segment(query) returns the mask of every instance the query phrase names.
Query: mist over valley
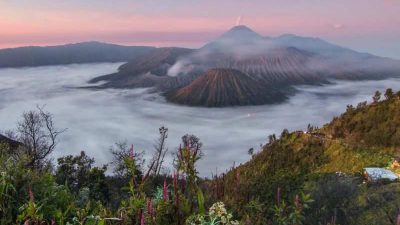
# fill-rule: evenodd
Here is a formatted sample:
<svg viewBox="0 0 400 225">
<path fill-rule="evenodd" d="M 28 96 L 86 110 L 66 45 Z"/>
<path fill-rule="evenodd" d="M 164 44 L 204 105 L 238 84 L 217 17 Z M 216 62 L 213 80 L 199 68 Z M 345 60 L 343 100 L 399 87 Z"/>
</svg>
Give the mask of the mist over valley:
<svg viewBox="0 0 400 225">
<path fill-rule="evenodd" d="M 395 78 L 375 81 L 348 81 L 330 80 L 331 84 L 316 86 L 305 85 L 296 87 L 297 93 L 281 103 L 258 106 L 247 106 L 211 108 L 183 106 L 167 102 L 162 95 L 145 88 L 131 89 L 97 89 L 79 88 L 88 85 L 88 81 L 105 73 L 114 73 L 122 63 L 101 63 L 99 64 L 81 64 L 27 68 L 10 68 L 0 69 L 0 122 L 3 130 L 15 129 L 16 124 L 21 118 L 21 113 L 34 108 L 38 105 L 42 105 L 53 114 L 57 127 L 69 128 L 60 138 L 59 145 L 52 156 L 54 159 L 67 154 L 77 154 L 83 150 L 95 158 L 98 164 L 108 163 L 111 157 L 109 149 L 116 141 L 125 141 L 129 144 L 133 144 L 138 151 L 145 150 L 147 158 L 152 153 L 154 141 L 158 135 L 158 127 L 163 126 L 170 128 L 167 143 L 170 152 L 175 151 L 179 145 L 181 136 L 188 133 L 197 135 L 204 144 L 204 159 L 199 162 L 201 175 L 209 176 L 217 169 L 221 172 L 230 167 L 235 161 L 237 165 L 249 159 L 248 149 L 253 148 L 258 151 L 261 144 L 266 144 L 268 135 L 274 133 L 278 135 L 285 128 L 292 130 L 305 130 L 308 124 L 320 126 L 329 121 L 335 116 L 345 111 L 347 105 L 371 99 L 371 95 L 377 90 L 383 91 L 387 88 L 399 89 L 400 80 Z M 169 162 L 172 158 L 169 152 L 167 158 Z"/>
</svg>

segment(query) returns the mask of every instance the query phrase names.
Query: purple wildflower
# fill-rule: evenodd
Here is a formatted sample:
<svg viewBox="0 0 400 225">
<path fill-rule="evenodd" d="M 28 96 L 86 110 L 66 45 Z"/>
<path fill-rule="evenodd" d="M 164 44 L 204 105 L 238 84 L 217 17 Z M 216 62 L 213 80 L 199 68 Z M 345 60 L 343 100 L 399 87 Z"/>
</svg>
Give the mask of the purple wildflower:
<svg viewBox="0 0 400 225">
<path fill-rule="evenodd" d="M 29 196 L 29 200 L 33 202 L 34 200 L 34 195 L 31 189 L 31 188 L 30 186 L 28 192 Z"/>
<path fill-rule="evenodd" d="M 167 185 L 166 176 L 164 179 L 163 194 L 163 198 L 164 202 L 166 202 L 168 197 Z"/>
<path fill-rule="evenodd" d="M 135 156 L 134 153 L 134 147 L 132 143 L 130 150 L 130 157 L 133 161 Z"/>
<path fill-rule="evenodd" d="M 140 223 L 141 225 L 145 225 L 145 221 L 143 212 L 142 211 L 141 216 Z"/>
</svg>

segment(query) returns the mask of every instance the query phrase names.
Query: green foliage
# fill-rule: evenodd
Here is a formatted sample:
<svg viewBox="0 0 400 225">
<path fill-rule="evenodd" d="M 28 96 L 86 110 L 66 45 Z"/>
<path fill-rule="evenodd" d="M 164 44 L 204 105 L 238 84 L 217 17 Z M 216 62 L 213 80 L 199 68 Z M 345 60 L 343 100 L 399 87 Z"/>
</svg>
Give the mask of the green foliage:
<svg viewBox="0 0 400 225">
<path fill-rule="evenodd" d="M 349 176 L 343 175 L 339 176 L 333 173 L 331 174 L 324 174 L 312 180 L 305 183 L 304 188 L 306 192 L 311 193 L 311 197 L 314 201 L 309 206 L 313 209 L 309 211 L 306 220 L 307 224 L 326 224 L 334 219 L 339 224 L 348 224 L 348 219 L 346 215 L 349 205 L 354 197 L 358 195 L 360 186 L 362 183 L 362 179 L 357 176 Z"/>
<path fill-rule="evenodd" d="M 292 205 L 288 205 L 285 201 L 279 202 L 272 209 L 274 216 L 272 220 L 272 223 L 278 225 L 299 225 L 304 224 L 305 218 L 305 210 L 309 209 L 310 208 L 309 204 L 313 202 L 310 195 L 308 194 L 303 194 L 303 192 L 300 196 L 296 195 Z"/>
<path fill-rule="evenodd" d="M 339 224 L 360 224 L 349 222 L 349 204 L 348 200 L 358 195 L 361 181 L 361 172 L 364 167 L 386 167 L 398 153 L 400 125 L 400 95 L 394 95 L 389 89 L 385 100 L 379 102 L 380 94 L 376 94 L 375 103 L 369 105 L 365 102 L 361 103 L 356 107 L 348 106 L 347 112 L 336 118 L 329 124 L 320 129 L 309 125 L 307 133 L 282 131 L 280 139 L 270 138 L 269 143 L 265 145 L 263 151 L 253 155 L 252 160 L 236 168 L 231 169 L 227 174 L 217 177 L 210 181 L 207 189 L 211 195 L 224 202 L 237 213 L 244 222 L 250 220 L 252 224 L 267 224 L 279 218 L 278 224 L 291 224 L 287 211 L 287 202 L 294 198 L 297 193 L 303 192 L 310 193 L 312 198 L 317 200 L 310 204 L 311 209 L 303 218 L 307 224 L 331 224 L 339 222 Z M 275 199 L 275 191 L 279 188 L 283 196 L 282 205 L 274 205 Z M 267 221 L 259 222 L 262 214 Z M 291 218 L 298 218 L 299 214 L 293 213 Z M 389 218 L 395 218 L 391 214 Z"/>
<path fill-rule="evenodd" d="M 21 214 L 18 215 L 18 217 L 17 221 L 20 222 L 24 222 L 28 221 L 30 223 L 39 224 L 45 221 L 42 209 L 42 205 L 36 205 L 33 200 L 30 200 L 29 202 L 24 205 L 20 208 Z"/>
<path fill-rule="evenodd" d="M 219 178 L 223 181 L 224 195 L 220 200 L 226 202 L 228 206 L 238 213 L 242 219 L 249 216 L 248 210 L 246 210 L 246 205 L 251 201 L 255 200 L 263 205 L 262 210 L 267 218 L 272 218 L 273 214 L 268 209 L 274 207 L 276 198 L 276 191 L 279 187 L 286 201 L 294 198 L 296 194 L 302 191 L 302 187 L 304 182 L 309 179 L 309 175 L 330 160 L 325 154 L 324 142 L 319 138 L 298 133 L 290 133 L 271 144 L 265 146 L 263 151 L 255 155 L 251 161 L 234 169 L 224 176 Z"/>
<path fill-rule="evenodd" d="M 202 190 L 199 188 L 197 192 L 197 197 L 198 205 L 199 209 L 198 210 L 200 214 L 204 214 L 205 213 L 204 200 L 204 196 Z"/>
<path fill-rule="evenodd" d="M 14 220 L 12 218 L 13 210 L 12 206 L 13 204 L 13 197 L 17 191 L 16 190 L 14 186 L 12 181 L 12 177 L 5 171 L 2 171 L 0 175 L 0 224 L 5 224 L 10 223 Z"/>
<path fill-rule="evenodd" d="M 356 108 L 349 106 L 347 111 L 339 117 L 336 118 L 330 123 L 323 128 L 325 132 L 335 138 L 341 138 L 346 139 L 347 142 L 354 144 L 360 144 L 364 146 L 393 147 L 400 145 L 400 131 L 398 128 L 400 125 L 400 95 L 394 95 L 392 90 L 388 89 L 385 93 L 386 100 L 378 102 L 380 98 L 380 94 L 376 92 L 374 99 L 374 104 L 370 105 L 360 105 Z"/>
<path fill-rule="evenodd" d="M 316 171 L 322 173 L 333 173 L 338 171 L 350 174 L 354 174 L 361 173 L 363 168 L 368 167 L 386 167 L 387 163 L 393 158 L 393 149 L 385 148 L 374 147 L 354 145 L 348 144 L 339 139 L 340 140 L 326 140 L 325 147 L 325 155 L 328 159 L 326 163 L 319 167 Z"/>
<path fill-rule="evenodd" d="M 82 151 L 79 156 L 74 156 L 70 155 L 58 159 L 58 166 L 55 175 L 57 183 L 61 185 L 66 185 L 72 193 L 76 195 L 80 192 L 82 188 L 89 188 L 90 192 L 90 197 L 95 201 L 100 201 L 104 203 L 109 202 L 109 189 L 105 173 L 107 169 L 104 165 L 102 168 L 97 167 L 93 167 L 94 159 L 89 157 Z"/>
<path fill-rule="evenodd" d="M 182 144 L 177 153 L 177 164 L 176 166 L 178 173 L 183 174 L 186 180 L 187 187 L 185 191 L 186 196 L 190 205 L 190 212 L 193 213 L 196 208 L 202 212 L 206 211 L 204 210 L 204 198 L 203 194 L 198 185 L 199 180 L 198 173 L 196 168 L 196 164 L 201 158 L 202 154 L 201 150 L 202 144 L 196 136 L 188 134 L 182 137 Z M 197 198 L 197 202 L 193 201 Z"/>
<path fill-rule="evenodd" d="M 400 204 L 400 184 L 398 183 L 386 184 L 388 185 L 371 186 L 369 187 L 365 185 L 359 189 L 359 194 L 353 197 L 350 201 L 347 211 L 349 215 L 351 215 L 348 219 L 350 224 L 374 224 L 387 225 L 396 224 L 396 218 L 399 212 Z"/>
</svg>

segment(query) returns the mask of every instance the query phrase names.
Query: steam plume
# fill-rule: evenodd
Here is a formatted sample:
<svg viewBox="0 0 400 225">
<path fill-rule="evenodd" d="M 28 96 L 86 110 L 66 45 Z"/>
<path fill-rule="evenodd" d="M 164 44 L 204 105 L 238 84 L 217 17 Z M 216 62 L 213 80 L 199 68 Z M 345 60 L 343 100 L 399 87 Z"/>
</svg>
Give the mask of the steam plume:
<svg viewBox="0 0 400 225">
<path fill-rule="evenodd" d="M 237 26 L 241 25 L 242 19 L 242 15 L 241 15 L 237 18 L 236 25 Z"/>
</svg>

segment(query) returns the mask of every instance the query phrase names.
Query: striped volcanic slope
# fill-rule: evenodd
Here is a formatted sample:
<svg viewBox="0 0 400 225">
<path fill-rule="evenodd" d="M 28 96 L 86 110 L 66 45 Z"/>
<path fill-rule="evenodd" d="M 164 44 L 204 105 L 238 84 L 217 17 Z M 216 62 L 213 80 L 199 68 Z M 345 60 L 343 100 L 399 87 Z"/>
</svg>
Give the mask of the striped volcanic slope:
<svg viewBox="0 0 400 225">
<path fill-rule="evenodd" d="M 268 83 L 277 85 L 284 83 L 285 85 L 300 84 L 317 84 L 324 83 L 325 79 L 319 72 L 311 68 L 318 58 L 312 53 L 291 47 L 281 47 L 277 48 L 272 48 L 256 54 L 241 56 L 243 55 L 228 54 L 221 52 L 214 52 L 199 60 L 193 59 L 193 64 L 199 68 L 203 68 L 207 69 L 212 68 L 226 68 L 238 70 L 252 77 L 263 80 Z"/>
<path fill-rule="evenodd" d="M 245 105 L 257 105 L 269 103 L 276 101 L 279 98 L 285 98 L 274 89 L 269 89 L 259 82 L 238 70 L 218 68 L 219 69 L 211 69 L 188 85 L 175 91 L 168 93 L 167 98 L 169 101 L 181 104 L 197 106 L 218 107 L 224 106 Z"/>
</svg>

